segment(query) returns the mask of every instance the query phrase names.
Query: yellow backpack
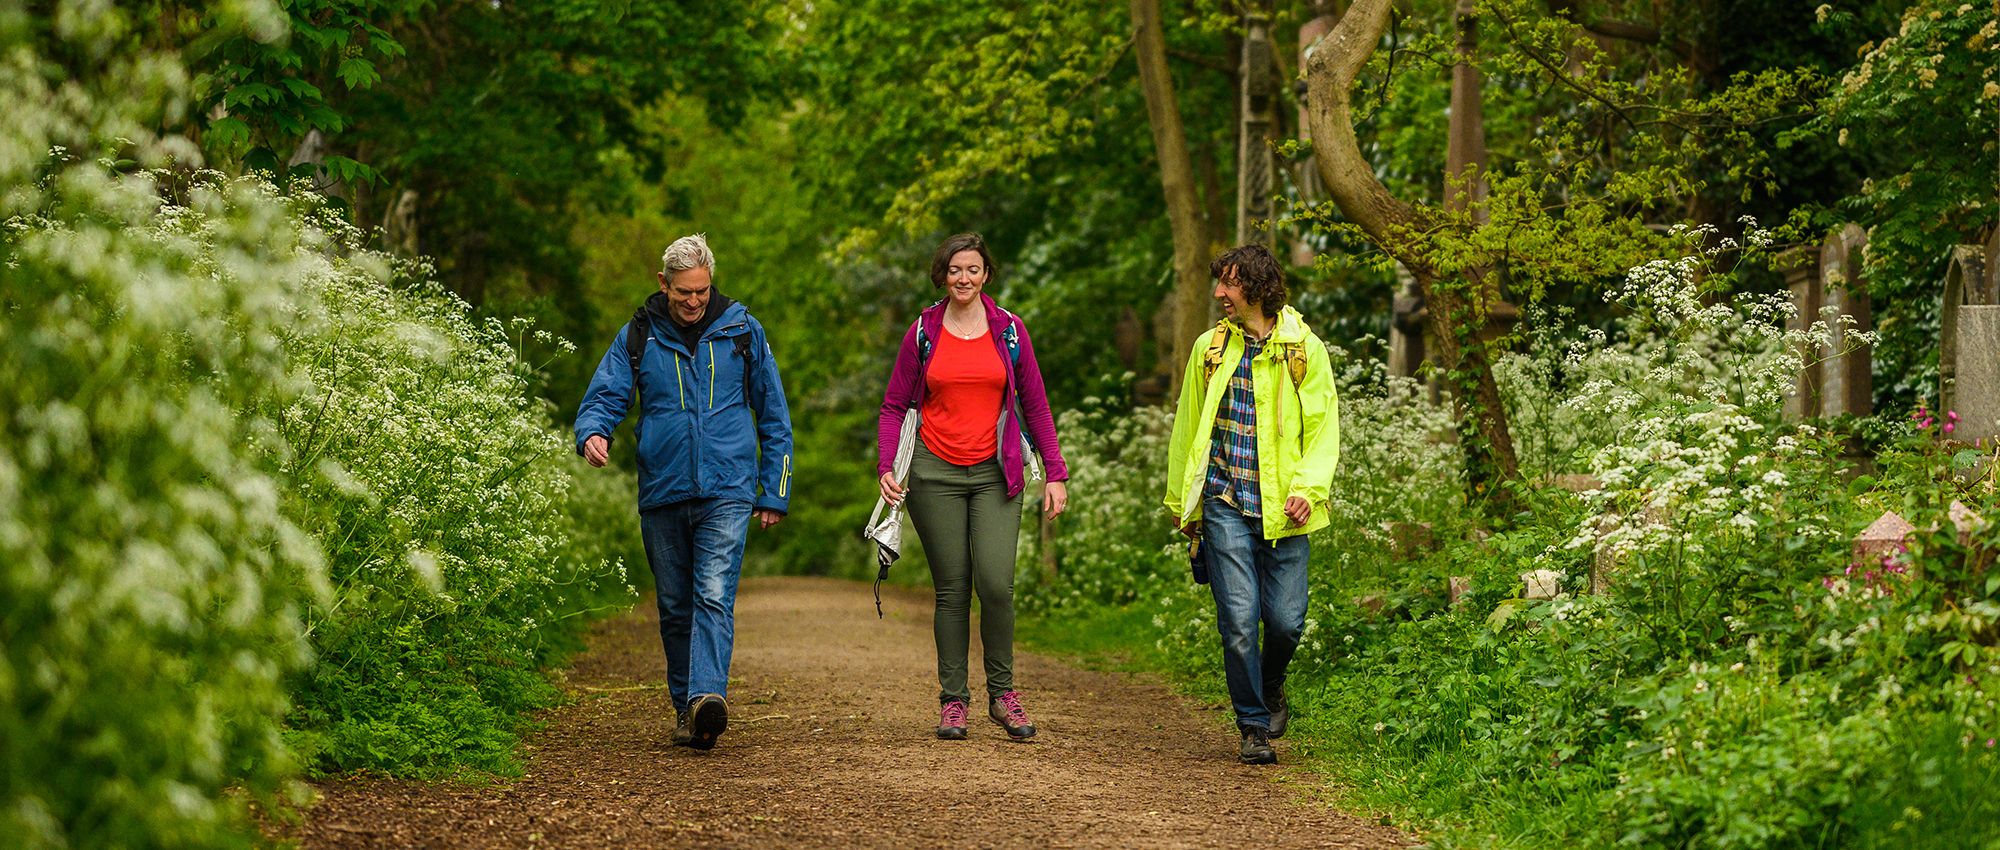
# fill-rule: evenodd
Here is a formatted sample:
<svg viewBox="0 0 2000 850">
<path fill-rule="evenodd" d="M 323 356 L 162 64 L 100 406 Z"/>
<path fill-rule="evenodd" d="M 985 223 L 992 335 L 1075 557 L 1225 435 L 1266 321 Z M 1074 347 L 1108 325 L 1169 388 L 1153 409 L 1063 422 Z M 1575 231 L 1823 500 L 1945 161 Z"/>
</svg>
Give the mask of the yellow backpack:
<svg viewBox="0 0 2000 850">
<path fill-rule="evenodd" d="M 1204 376 L 1204 386 L 1221 365 L 1229 333 L 1229 321 L 1225 319 L 1219 321 L 1213 332 L 1203 358 Z M 1279 355 L 1286 363 L 1295 389 L 1303 380 L 1307 369 L 1307 360 L 1303 345 L 1292 343 L 1279 343 Z"/>
<path fill-rule="evenodd" d="M 1204 379 L 1204 389 L 1222 363 L 1227 340 L 1229 335 L 1228 319 L 1218 321 L 1203 357 Z M 1304 348 L 1300 343 L 1276 343 L 1279 347 L 1278 355 L 1286 363 L 1293 390 L 1296 395 L 1307 371 L 1307 360 Z M 1277 405 L 1277 433 L 1283 434 L 1283 405 Z"/>
</svg>

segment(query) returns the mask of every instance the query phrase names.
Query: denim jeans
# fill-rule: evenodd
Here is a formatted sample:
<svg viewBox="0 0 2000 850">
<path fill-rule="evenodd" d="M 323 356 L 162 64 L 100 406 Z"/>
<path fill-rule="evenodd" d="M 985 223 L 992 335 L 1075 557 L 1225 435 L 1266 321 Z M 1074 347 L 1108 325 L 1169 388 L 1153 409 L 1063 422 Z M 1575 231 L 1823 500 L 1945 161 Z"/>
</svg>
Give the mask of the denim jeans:
<svg viewBox="0 0 2000 850">
<path fill-rule="evenodd" d="M 749 501 L 725 499 L 692 499 L 640 512 L 642 537 L 655 584 L 661 637 L 666 655 L 669 690 L 676 710 L 685 710 L 693 697 L 707 693 L 725 697 L 733 643 L 733 609 L 752 507 Z"/>
<path fill-rule="evenodd" d="M 1208 554 L 1211 592 L 1216 600 L 1218 627 L 1222 639 L 1225 677 L 1239 726 L 1270 727 L 1270 715 L 1265 697 L 1283 685 L 1288 666 L 1298 646 L 1307 611 L 1309 543 L 1303 535 L 1271 540 L 1262 539 L 1261 520 L 1247 517 L 1220 499 L 1208 498 L 1203 505 L 1203 544 Z M 1259 648 L 1260 620 L 1264 637 Z"/>
</svg>

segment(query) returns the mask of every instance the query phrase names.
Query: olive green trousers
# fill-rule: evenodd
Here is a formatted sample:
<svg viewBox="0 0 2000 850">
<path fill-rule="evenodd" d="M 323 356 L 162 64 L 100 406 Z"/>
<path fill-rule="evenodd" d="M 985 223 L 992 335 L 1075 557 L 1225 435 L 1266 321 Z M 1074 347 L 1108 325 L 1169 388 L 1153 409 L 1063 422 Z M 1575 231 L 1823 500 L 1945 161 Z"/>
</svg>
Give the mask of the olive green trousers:
<svg viewBox="0 0 2000 850">
<path fill-rule="evenodd" d="M 976 589 L 980 604 L 980 636 L 984 651 L 986 686 L 990 700 L 1013 689 L 1013 581 L 1023 499 L 1006 497 L 1006 482 L 997 458 L 969 466 L 959 466 L 939 458 L 919 442 L 912 455 L 906 504 L 930 566 L 936 595 L 934 629 L 941 702 L 956 699 L 969 703 L 968 668 L 971 593 Z"/>
</svg>

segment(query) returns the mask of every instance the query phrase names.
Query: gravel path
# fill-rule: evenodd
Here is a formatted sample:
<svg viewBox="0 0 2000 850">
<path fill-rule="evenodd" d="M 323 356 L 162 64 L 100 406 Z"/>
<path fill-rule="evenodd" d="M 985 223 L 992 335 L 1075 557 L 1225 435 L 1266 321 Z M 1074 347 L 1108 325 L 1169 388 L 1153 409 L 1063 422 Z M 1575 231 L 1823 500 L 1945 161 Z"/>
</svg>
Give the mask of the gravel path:
<svg viewBox="0 0 2000 850">
<path fill-rule="evenodd" d="M 935 740 L 935 681 L 928 591 L 885 591 L 886 620 L 876 620 L 866 584 L 787 577 L 745 581 L 739 600 L 730 729 L 712 753 L 671 747 L 672 715 L 651 605 L 599 624 L 567 677 L 577 701 L 557 711 L 530 744 L 525 777 L 490 787 L 365 779 L 327 782 L 302 831 L 304 848 L 1009 847 L 1377 848 L 1409 846 L 1411 836 L 1313 804 L 1287 769 L 1238 765 L 1227 729 L 1153 681 L 1122 674 L 1087 671 L 1039 655 L 1017 652 L 1017 675 L 1040 733 L 1032 744 L 1014 743 L 975 709 L 969 741 Z M 975 627 L 974 691 L 981 691 Z"/>
</svg>

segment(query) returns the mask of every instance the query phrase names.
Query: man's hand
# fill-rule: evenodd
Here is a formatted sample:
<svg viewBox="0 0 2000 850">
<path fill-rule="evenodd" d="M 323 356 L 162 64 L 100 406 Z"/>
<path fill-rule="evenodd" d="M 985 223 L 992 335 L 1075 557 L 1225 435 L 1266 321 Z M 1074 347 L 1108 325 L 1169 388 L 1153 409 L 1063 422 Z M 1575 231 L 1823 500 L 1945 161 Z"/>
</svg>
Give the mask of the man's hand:
<svg viewBox="0 0 2000 850">
<path fill-rule="evenodd" d="M 608 450 L 609 442 L 603 435 L 594 435 L 586 439 L 583 453 L 587 462 L 594 467 L 604 467 L 608 460 Z"/>
<path fill-rule="evenodd" d="M 1169 516 L 1170 525 L 1174 530 L 1190 539 L 1197 537 L 1198 522 L 1191 522 L 1183 525 L 1177 516 Z"/>
<path fill-rule="evenodd" d="M 1051 481 L 1044 484 L 1043 505 L 1045 518 L 1052 520 L 1066 510 L 1068 502 L 1066 483 L 1057 481 Z"/>
<path fill-rule="evenodd" d="M 1311 517 L 1311 505 L 1304 497 L 1293 496 L 1288 498 L 1283 508 L 1283 512 L 1294 526 L 1303 526 Z"/>
<path fill-rule="evenodd" d="M 785 514 L 777 510 L 764 508 L 766 509 L 755 509 L 753 513 L 760 523 L 760 530 L 768 529 L 777 524 L 784 518 Z"/>
</svg>

